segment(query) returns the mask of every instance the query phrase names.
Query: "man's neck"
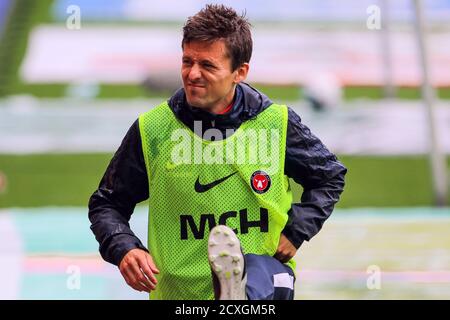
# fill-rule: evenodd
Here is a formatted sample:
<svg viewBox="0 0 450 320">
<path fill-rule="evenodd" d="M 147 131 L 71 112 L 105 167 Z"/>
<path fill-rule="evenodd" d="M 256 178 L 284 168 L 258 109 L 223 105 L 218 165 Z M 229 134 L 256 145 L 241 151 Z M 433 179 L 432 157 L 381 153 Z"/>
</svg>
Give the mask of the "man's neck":
<svg viewBox="0 0 450 320">
<path fill-rule="evenodd" d="M 224 114 L 231 110 L 231 109 L 233 105 L 234 99 L 236 92 L 236 87 L 234 87 L 228 95 L 222 100 L 217 103 L 214 107 L 207 111 L 211 112 L 209 113 L 218 114 Z"/>
<path fill-rule="evenodd" d="M 215 114 L 221 115 L 225 114 L 229 112 L 230 112 L 233 107 L 234 103 L 235 100 L 233 99 L 231 103 L 224 109 L 221 111 Z"/>
</svg>

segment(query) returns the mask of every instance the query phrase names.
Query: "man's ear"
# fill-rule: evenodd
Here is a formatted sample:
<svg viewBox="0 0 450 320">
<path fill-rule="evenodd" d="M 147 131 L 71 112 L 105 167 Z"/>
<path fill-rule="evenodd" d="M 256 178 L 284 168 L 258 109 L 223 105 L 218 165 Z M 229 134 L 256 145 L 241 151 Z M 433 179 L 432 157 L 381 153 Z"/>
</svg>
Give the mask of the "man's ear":
<svg viewBox="0 0 450 320">
<path fill-rule="evenodd" d="M 243 63 L 242 65 L 237 68 L 236 73 L 234 80 L 234 83 L 237 84 L 245 80 L 248 74 L 249 70 L 249 63 Z"/>
</svg>

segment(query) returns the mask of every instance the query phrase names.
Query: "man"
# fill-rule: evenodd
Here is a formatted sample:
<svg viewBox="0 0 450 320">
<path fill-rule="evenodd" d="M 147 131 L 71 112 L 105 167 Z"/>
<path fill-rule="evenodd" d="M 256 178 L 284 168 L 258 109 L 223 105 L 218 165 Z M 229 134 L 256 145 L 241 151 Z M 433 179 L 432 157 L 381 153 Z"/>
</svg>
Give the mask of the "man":
<svg viewBox="0 0 450 320">
<path fill-rule="evenodd" d="M 151 292 L 151 299 L 210 299 L 214 298 L 292 299 L 295 263 L 292 259 L 303 242 L 314 236 L 331 213 L 343 189 L 346 169 L 310 131 L 291 108 L 274 104 L 263 94 L 245 83 L 252 51 L 252 42 L 249 22 L 232 9 L 219 5 L 207 5 L 203 10 L 188 19 L 183 29 L 181 74 L 184 85 L 169 100 L 144 114 L 132 125 L 110 163 L 104 176 L 89 202 L 89 216 L 103 259 L 118 266 L 126 282 L 135 290 Z M 134 234 L 128 223 L 136 204 L 149 198 L 148 250 Z M 288 176 L 304 187 L 301 203 L 293 203 Z M 229 279 L 237 280 L 245 294 L 222 296 Z M 226 225 L 234 231 L 229 234 L 226 227 L 209 232 L 215 225 Z M 223 266 L 234 267 L 221 274 Z M 245 254 L 244 262 L 240 250 L 232 249 L 241 247 Z M 230 257 L 229 262 L 224 262 L 223 257 Z"/>
</svg>

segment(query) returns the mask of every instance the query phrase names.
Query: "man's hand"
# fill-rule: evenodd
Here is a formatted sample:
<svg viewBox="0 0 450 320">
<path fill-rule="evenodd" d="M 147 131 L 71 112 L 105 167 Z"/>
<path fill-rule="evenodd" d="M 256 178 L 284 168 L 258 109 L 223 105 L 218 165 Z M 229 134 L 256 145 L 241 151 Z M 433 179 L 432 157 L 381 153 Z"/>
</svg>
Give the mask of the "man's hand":
<svg viewBox="0 0 450 320">
<path fill-rule="evenodd" d="M 119 265 L 119 269 L 127 284 L 133 288 L 138 291 L 142 291 L 149 292 L 155 289 L 157 281 L 154 275 L 159 273 L 159 271 L 155 265 L 151 256 L 145 251 L 141 249 L 132 249 L 124 256 Z"/>
<path fill-rule="evenodd" d="M 274 256 L 276 259 L 283 263 L 284 263 L 288 261 L 293 257 L 294 257 L 297 251 L 297 250 L 293 244 L 282 234 L 281 234 L 278 246 L 277 251 Z"/>
</svg>

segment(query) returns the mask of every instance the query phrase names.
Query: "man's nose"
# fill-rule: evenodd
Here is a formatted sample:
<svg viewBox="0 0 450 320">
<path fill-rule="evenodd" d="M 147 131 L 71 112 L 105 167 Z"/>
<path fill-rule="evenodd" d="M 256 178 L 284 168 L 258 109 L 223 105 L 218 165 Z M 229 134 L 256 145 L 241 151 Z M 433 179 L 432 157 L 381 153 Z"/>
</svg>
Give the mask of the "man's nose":
<svg viewBox="0 0 450 320">
<path fill-rule="evenodd" d="M 201 78 L 201 71 L 198 65 L 197 64 L 193 64 L 189 71 L 189 72 L 188 76 L 189 80 L 193 81 L 197 80 Z"/>
</svg>

